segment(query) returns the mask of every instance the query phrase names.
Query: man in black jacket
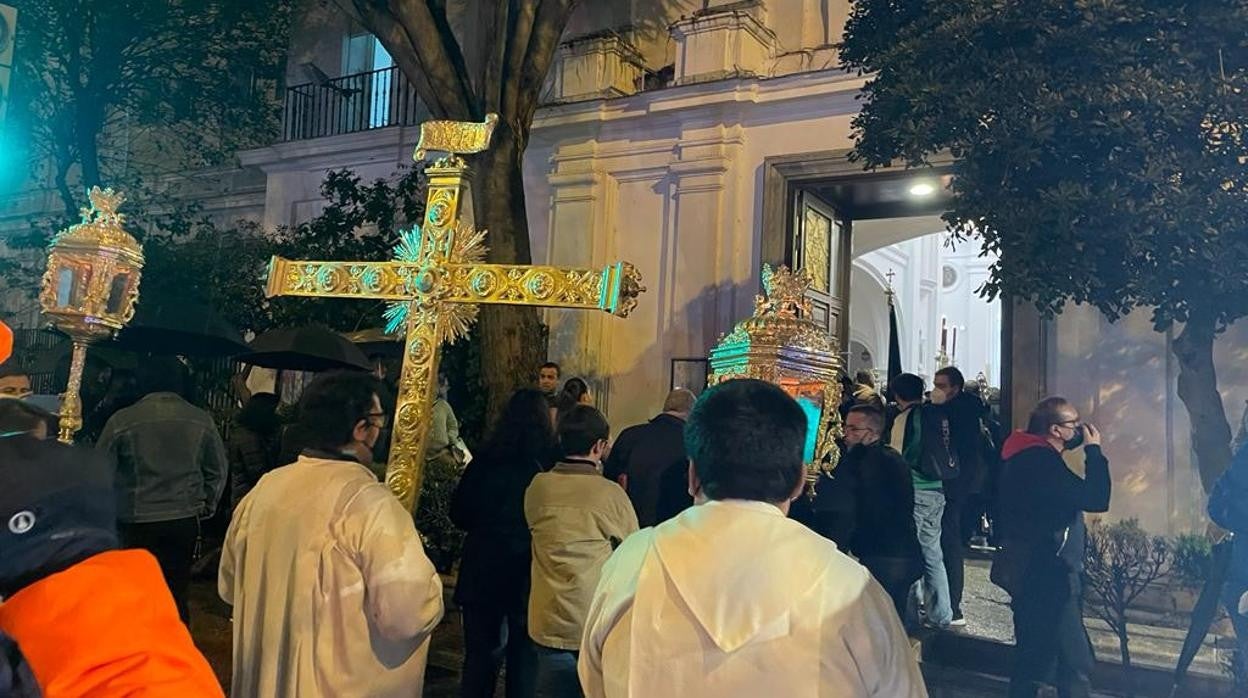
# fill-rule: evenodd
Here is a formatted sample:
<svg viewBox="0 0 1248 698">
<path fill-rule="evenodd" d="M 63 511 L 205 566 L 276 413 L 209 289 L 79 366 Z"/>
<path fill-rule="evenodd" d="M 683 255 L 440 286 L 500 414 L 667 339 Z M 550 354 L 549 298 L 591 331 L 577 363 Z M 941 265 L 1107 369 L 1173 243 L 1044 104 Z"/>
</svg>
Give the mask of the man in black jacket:
<svg viewBox="0 0 1248 698">
<path fill-rule="evenodd" d="M 630 427 L 619 435 L 604 466 L 604 475 L 618 482 L 624 488 L 633 504 L 641 527 L 654 526 L 676 515 L 692 504 L 692 497 L 688 494 L 687 473 L 688 463 L 683 440 L 684 426 L 695 401 L 694 393 L 682 387 L 671 391 L 665 400 L 662 412 L 647 423 Z"/>
<path fill-rule="evenodd" d="M 1040 402 L 1030 415 L 1027 431 L 1014 433 L 1004 444 L 998 510 L 999 532 L 1002 547 L 993 563 L 992 580 L 1011 594 L 1016 642 L 1015 659 L 1009 694 L 1010 698 L 1033 698 L 1056 661 L 1060 695 L 1073 697 L 1090 696 L 1090 675 L 1095 659 L 1083 622 L 1081 576 L 1086 531 L 1082 512 L 1107 512 L 1112 491 L 1107 460 L 1101 452 L 1099 431 L 1091 425 L 1082 424 L 1077 410 L 1064 398 L 1052 397 Z M 1060 453 L 1080 447 L 1085 447 L 1086 476 L 1081 479 L 1067 468 Z"/>
<path fill-rule="evenodd" d="M 910 587 L 922 575 L 922 559 L 914 516 L 914 490 L 909 466 L 899 453 L 882 442 L 884 415 L 878 408 L 870 405 L 855 405 L 848 413 L 844 427 L 846 451 L 838 468 L 853 473 L 853 525 L 848 547 L 890 595 L 901 619 L 906 620 L 907 599 Z"/>
<path fill-rule="evenodd" d="M 933 404 L 942 405 L 949 421 L 949 438 L 960 472 L 958 477 L 945 483 L 944 491 L 946 500 L 941 527 L 941 544 L 949 585 L 953 625 L 965 624 L 961 607 L 964 584 L 964 545 L 969 537 L 963 517 L 970 508 L 971 500 L 982 491 L 984 440 L 984 430 L 981 419 L 987 408 L 981 399 L 965 390 L 965 378 L 958 368 L 950 366 L 938 370 L 935 375 L 932 396 Z"/>
</svg>

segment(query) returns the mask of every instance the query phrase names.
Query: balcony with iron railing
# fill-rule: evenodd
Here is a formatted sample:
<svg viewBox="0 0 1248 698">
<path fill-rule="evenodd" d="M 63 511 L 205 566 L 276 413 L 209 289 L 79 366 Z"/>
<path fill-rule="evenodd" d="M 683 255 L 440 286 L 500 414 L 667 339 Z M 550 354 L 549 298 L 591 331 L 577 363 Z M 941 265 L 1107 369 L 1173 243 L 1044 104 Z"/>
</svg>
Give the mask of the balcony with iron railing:
<svg viewBox="0 0 1248 698">
<path fill-rule="evenodd" d="M 286 90 L 283 119 L 283 141 L 294 141 L 347 134 L 395 126 L 418 124 L 427 112 L 411 85 L 395 66 L 293 86 Z"/>
</svg>

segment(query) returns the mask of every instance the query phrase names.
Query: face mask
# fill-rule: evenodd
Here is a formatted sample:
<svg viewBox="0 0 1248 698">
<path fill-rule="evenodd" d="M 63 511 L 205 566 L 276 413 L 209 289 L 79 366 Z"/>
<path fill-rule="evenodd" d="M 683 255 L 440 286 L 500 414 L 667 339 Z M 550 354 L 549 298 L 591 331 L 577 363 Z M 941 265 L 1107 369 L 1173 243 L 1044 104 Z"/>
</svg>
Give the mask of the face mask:
<svg viewBox="0 0 1248 698">
<path fill-rule="evenodd" d="M 1075 427 L 1074 433 L 1071 438 L 1064 441 L 1063 445 L 1066 450 L 1072 450 L 1076 449 L 1082 445 L 1084 441 L 1084 431 L 1082 427 Z"/>
<path fill-rule="evenodd" d="M 936 388 L 931 391 L 931 402 L 936 405 L 943 405 L 947 400 L 947 395 L 943 390 Z"/>
</svg>

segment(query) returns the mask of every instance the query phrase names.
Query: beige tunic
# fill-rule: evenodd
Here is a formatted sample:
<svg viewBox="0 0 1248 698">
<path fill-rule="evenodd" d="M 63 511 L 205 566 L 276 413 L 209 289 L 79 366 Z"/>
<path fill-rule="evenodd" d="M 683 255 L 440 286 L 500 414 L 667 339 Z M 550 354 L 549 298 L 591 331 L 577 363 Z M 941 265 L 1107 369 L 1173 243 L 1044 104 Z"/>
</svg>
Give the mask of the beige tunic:
<svg viewBox="0 0 1248 698">
<path fill-rule="evenodd" d="M 421 695 L 430 634 L 443 614 L 442 587 L 436 571 L 425 554 L 410 514 L 364 466 L 348 461 L 315 459 L 301 456 L 297 462 L 265 475 L 240 504 L 232 520 L 222 552 L 218 590 L 223 600 L 234 606 L 232 695 L 238 698 L 413 697 Z"/>
<path fill-rule="evenodd" d="M 631 500 L 618 484 L 605 478 L 593 465 L 561 462 L 550 471 L 535 476 L 525 494 L 524 511 L 532 536 L 531 586 L 528 619 L 530 637 L 538 644 L 550 648 L 573 651 L 579 648 L 584 626 L 584 619 L 603 566 L 617 545 L 639 528 Z"/>
<path fill-rule="evenodd" d="M 608 561 L 590 607 L 579 662 L 581 683 L 590 698 L 755 698 L 761 696 L 921 698 L 927 695 L 911 646 L 887 595 L 862 566 L 836 550 L 835 545 L 784 516 L 778 508 L 766 503 L 731 500 L 711 502 L 690 508 L 676 518 L 631 536 Z"/>
</svg>

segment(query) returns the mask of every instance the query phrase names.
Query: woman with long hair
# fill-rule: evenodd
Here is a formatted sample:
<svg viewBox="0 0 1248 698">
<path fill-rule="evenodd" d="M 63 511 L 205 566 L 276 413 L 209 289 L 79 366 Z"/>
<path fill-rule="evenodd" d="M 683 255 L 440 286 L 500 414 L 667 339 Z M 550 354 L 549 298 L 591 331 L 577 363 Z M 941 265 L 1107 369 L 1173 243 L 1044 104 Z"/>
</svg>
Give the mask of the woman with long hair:
<svg viewBox="0 0 1248 698">
<path fill-rule="evenodd" d="M 567 380 L 555 400 L 555 407 L 551 409 L 551 418 L 552 424 L 557 426 L 559 420 L 565 413 L 578 405 L 593 405 L 593 399 L 587 382 L 579 377 L 574 377 Z"/>
<path fill-rule="evenodd" d="M 551 425 L 546 397 L 535 389 L 525 389 L 513 394 L 491 436 L 468 466 L 454 494 L 449 516 L 466 534 L 454 601 L 462 607 L 465 638 L 465 654 L 461 693 L 466 698 L 492 696 L 503 659 L 507 662 L 506 698 L 531 698 L 535 691 L 536 652 L 527 631 L 531 539 L 523 508 L 525 491 L 535 475 L 551 465 L 556 454 L 554 433 Z"/>
<path fill-rule="evenodd" d="M 257 393 L 252 395 L 237 416 L 227 444 L 227 453 L 230 465 L 231 491 L 231 510 L 235 507 L 264 474 L 277 467 L 277 449 L 281 423 L 277 412 L 279 397 L 272 393 Z"/>
</svg>

